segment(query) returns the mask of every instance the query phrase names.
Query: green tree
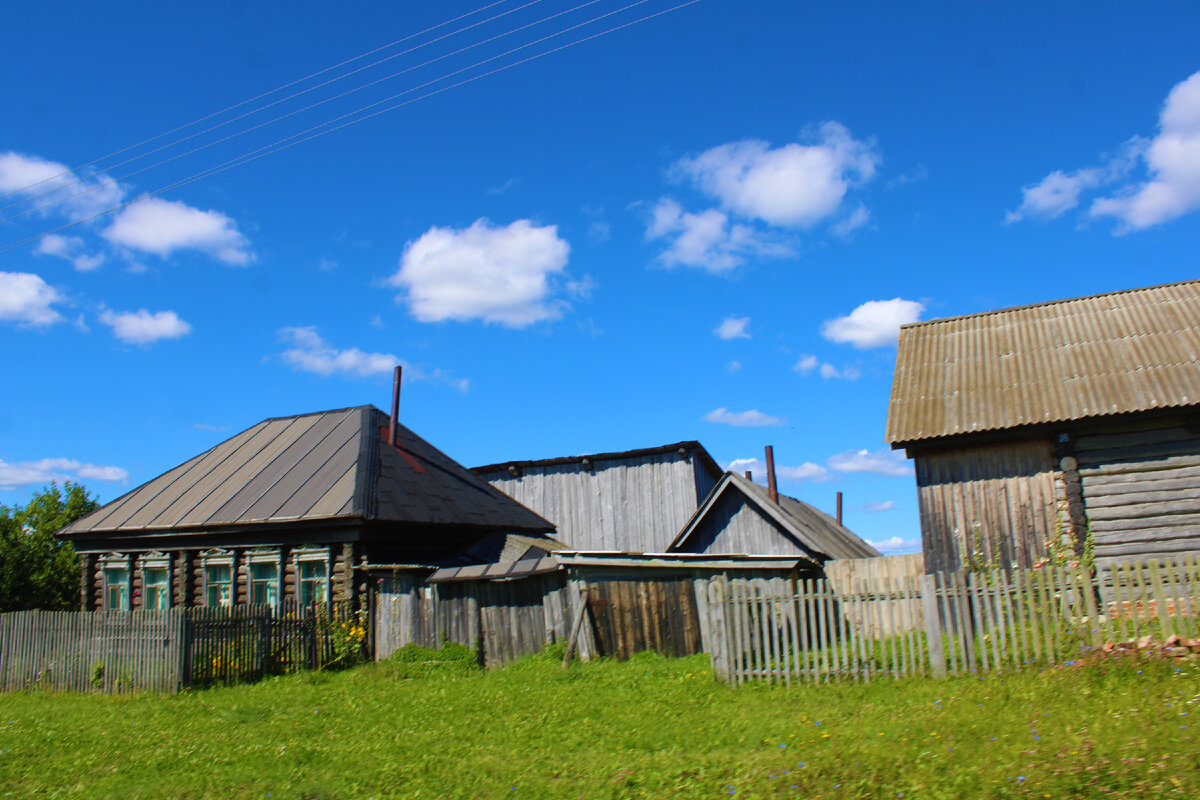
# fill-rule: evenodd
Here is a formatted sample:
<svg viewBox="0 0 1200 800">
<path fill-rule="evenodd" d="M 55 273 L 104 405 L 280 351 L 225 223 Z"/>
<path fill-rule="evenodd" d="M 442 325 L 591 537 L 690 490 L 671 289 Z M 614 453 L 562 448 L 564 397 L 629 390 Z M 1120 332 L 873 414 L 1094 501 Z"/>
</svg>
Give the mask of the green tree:
<svg viewBox="0 0 1200 800">
<path fill-rule="evenodd" d="M 27 505 L 10 507 L 0 504 L 0 613 L 30 609 L 71 610 L 79 609 L 79 558 L 71 544 L 54 536 L 55 532 L 98 507 L 95 497 L 89 495 L 83 486 L 67 481 L 60 487 L 53 482 L 33 497 Z"/>
</svg>

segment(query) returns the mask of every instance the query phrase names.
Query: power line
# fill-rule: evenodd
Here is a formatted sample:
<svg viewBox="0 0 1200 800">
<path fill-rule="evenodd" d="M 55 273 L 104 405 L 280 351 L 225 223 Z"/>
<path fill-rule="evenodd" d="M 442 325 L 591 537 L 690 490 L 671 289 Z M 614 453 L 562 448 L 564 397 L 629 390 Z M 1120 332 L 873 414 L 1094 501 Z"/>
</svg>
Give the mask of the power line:
<svg viewBox="0 0 1200 800">
<path fill-rule="evenodd" d="M 47 209 L 106 186 L 117 186 L 119 182 L 226 142 L 355 93 L 470 50 L 579 10 L 602 0 L 588 0 L 564 11 L 560 11 L 538 20 L 518 27 L 424 62 L 390 74 L 278 116 L 266 121 L 167 158 L 117 177 L 98 181 L 93 185 L 82 190 L 18 212 L 0 220 L 0 224 L 10 222 L 41 210 Z M 193 139 L 250 115 L 310 91 L 301 92 L 200 132 L 113 166 L 120 166 L 142 158 L 188 140 Z M 57 192 L 69 186 L 83 183 L 86 179 L 78 178 L 73 181 L 46 191 L 32 197 L 23 199 L 0 208 L 2 210 L 25 203 L 37 198 Z M 541 1 L 533 0 L 522 6 L 471 26 L 463 30 L 485 23 L 522 9 Z M 375 63 L 375 65 L 394 58 L 414 51 L 428 44 L 450 37 L 452 33 Z M 315 89 L 341 79 L 336 78 L 312 88 Z M 436 80 L 442 80 L 457 73 L 453 72 Z M 354 72 L 360 72 L 374 65 L 369 65 Z M 380 102 L 385 102 L 398 96 L 394 95 Z M 639 0 L 636 6 L 649 0 Z M 472 65 L 478 66 L 487 60 Z M 544 38 L 533 43 L 544 42 Z M 505 55 L 516 51 L 510 50 Z M 600 16 L 592 20 L 604 18 Z"/>
<path fill-rule="evenodd" d="M 20 193 L 61 177 L 75 173 L 79 170 L 99 163 L 183 130 L 260 100 L 284 90 L 325 74 L 410 40 L 503 4 L 510 0 L 497 0 L 486 5 L 358 55 L 235 104 L 106 155 L 80 165 L 61 173 L 50 176 L 21 188 L 12 190 L 0 195 L 0 200 Z M 542 0 L 532 0 L 527 6 Z"/>
<path fill-rule="evenodd" d="M 7 245 L 0 248 L 2 254 L 120 210 L 134 204 L 244 165 L 303 143 L 451 90 L 564 50 L 698 3 L 701 0 L 687 0 L 671 7 L 575 40 L 438 89 L 322 131 L 297 139 L 303 132 L 212 168 L 180 180 L 151 192 L 86 217 Z M 574 29 L 626 9 L 620 9 L 568 29 Z M 641 0 L 625 8 L 641 4 L 648 0 Z M 332 123 L 322 123 L 318 128 Z"/>
</svg>

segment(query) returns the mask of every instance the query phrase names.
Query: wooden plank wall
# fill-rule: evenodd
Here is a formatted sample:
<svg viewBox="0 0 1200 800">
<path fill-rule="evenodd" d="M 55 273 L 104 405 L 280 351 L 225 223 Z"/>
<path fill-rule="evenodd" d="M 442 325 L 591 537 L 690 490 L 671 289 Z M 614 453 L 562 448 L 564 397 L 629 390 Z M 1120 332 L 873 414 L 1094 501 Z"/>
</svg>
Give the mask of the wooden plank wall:
<svg viewBox="0 0 1200 800">
<path fill-rule="evenodd" d="M 87 692 L 174 692 L 180 688 L 183 647 L 183 608 L 158 611 L 92 612 L 29 611 L 0 614 L 0 689 L 8 691 L 38 688 Z"/>
<path fill-rule="evenodd" d="M 1120 559 L 1165 557 L 1184 552 L 1200 552 L 1200 434 L 1178 423 L 1157 428 L 1103 431 L 1076 437 L 1076 452 L 1087 518 L 1095 542 L 1097 565 L 1103 569 Z"/>
<path fill-rule="evenodd" d="M 915 457 L 923 545 L 928 573 L 957 570 L 963 565 L 963 554 L 973 548 L 976 530 L 985 559 L 995 558 L 1004 567 L 1029 568 L 1045 553 L 1045 541 L 1054 533 L 1058 517 L 1058 498 L 1050 439 L 1038 439 L 916 452 Z"/>
<path fill-rule="evenodd" d="M 720 576 L 710 581 L 706 628 L 716 676 L 735 684 L 758 680 L 781 683 L 914 677 L 937 677 L 1059 664 L 1096 655 L 1107 642 L 1131 645 L 1142 637 L 1152 637 L 1161 648 L 1170 637 L 1200 638 L 1200 558 L 1193 554 L 1168 560 L 1116 564 L 1094 576 L 1089 571 L 1054 568 L 993 573 L 986 578 L 976 573 L 942 573 L 884 580 L 883 589 L 867 593 L 835 591 L 827 580 L 801 580 L 790 590 L 767 581 L 741 580 Z M 918 605 L 922 607 L 921 626 L 896 620 Z M 875 615 L 873 624 L 855 626 L 853 619 Z"/>
<path fill-rule="evenodd" d="M 690 576 L 656 576 L 625 580 L 620 579 L 596 580 L 590 584 L 589 605 L 595 628 L 597 653 L 623 660 L 638 652 L 652 650 L 668 656 L 678 657 L 702 652 L 702 640 L 693 580 Z"/>
<path fill-rule="evenodd" d="M 822 565 L 833 592 L 841 594 L 858 594 L 861 600 L 846 609 L 851 626 L 865 627 L 869 636 L 884 636 L 907 632 L 910 628 L 919 630 L 923 625 L 923 616 L 919 599 L 906 601 L 887 598 L 886 590 L 896 581 L 919 577 L 925 573 L 925 559 L 922 553 L 871 558 L 831 560 Z M 878 614 L 874 606 L 881 603 L 901 606 Z M 875 592 L 878 599 L 867 599 Z"/>
</svg>

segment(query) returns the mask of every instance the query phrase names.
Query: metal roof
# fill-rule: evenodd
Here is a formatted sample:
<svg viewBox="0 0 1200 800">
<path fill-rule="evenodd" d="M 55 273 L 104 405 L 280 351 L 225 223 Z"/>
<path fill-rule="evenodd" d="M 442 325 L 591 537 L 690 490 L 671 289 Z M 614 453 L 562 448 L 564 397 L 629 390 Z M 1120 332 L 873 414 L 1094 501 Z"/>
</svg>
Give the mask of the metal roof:
<svg viewBox="0 0 1200 800">
<path fill-rule="evenodd" d="M 585 460 L 593 463 L 614 460 L 626 460 L 671 453 L 686 454 L 695 453 L 701 464 L 716 479 L 724 472 L 699 441 L 690 440 L 661 446 L 623 451 L 550 458 L 538 460 L 525 460 L 507 461 L 471 468 L 472 472 L 478 475 L 507 472 L 512 468 L 521 469 L 565 465 L 582 465 Z"/>
<path fill-rule="evenodd" d="M 372 406 L 359 407 L 264 420 L 71 524 L 60 533 L 67 536 L 92 533 L 208 529 L 232 525 L 347 519 L 429 524 L 463 525 L 518 531 L 547 532 L 554 526 L 497 490 L 400 424 L 395 448 L 384 439 L 389 416 Z"/>
<path fill-rule="evenodd" d="M 947 436 L 1126 413 L 1200 405 L 1200 279 L 923 322 L 901 327 L 885 440 L 896 445 Z"/>
<path fill-rule="evenodd" d="M 707 515 L 714 510 L 721 495 L 729 491 L 739 491 L 764 513 L 780 525 L 812 552 L 833 559 L 876 557 L 882 554 L 851 531 L 838 523 L 833 517 L 802 501 L 780 494 L 778 504 L 772 502 L 767 489 L 735 473 L 727 472 L 672 543 L 669 550 L 677 551 L 687 546 L 687 541 Z"/>
</svg>

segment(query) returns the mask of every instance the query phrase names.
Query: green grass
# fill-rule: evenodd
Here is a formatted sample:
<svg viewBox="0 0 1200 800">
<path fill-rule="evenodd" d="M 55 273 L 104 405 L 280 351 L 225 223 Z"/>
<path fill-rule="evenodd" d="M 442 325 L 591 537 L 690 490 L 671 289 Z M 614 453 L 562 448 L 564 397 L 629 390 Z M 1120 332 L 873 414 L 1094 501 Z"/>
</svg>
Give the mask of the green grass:
<svg viewBox="0 0 1200 800">
<path fill-rule="evenodd" d="M 1116 663 L 970 678 L 784 688 L 752 685 L 736 690 L 714 681 L 703 656 L 671 661 L 647 653 L 626 663 L 597 662 L 561 669 L 553 651 L 497 671 L 479 671 L 450 656 L 430 667 L 417 657 L 340 672 L 304 674 L 168 697 L 112 697 L 30 692 L 0 695 L 0 795 L 14 797 L 158 798 L 539 798 L 738 797 L 839 798 L 1194 797 L 1200 784 L 1200 752 L 1192 724 L 1200 710 L 1198 664 Z"/>
</svg>

